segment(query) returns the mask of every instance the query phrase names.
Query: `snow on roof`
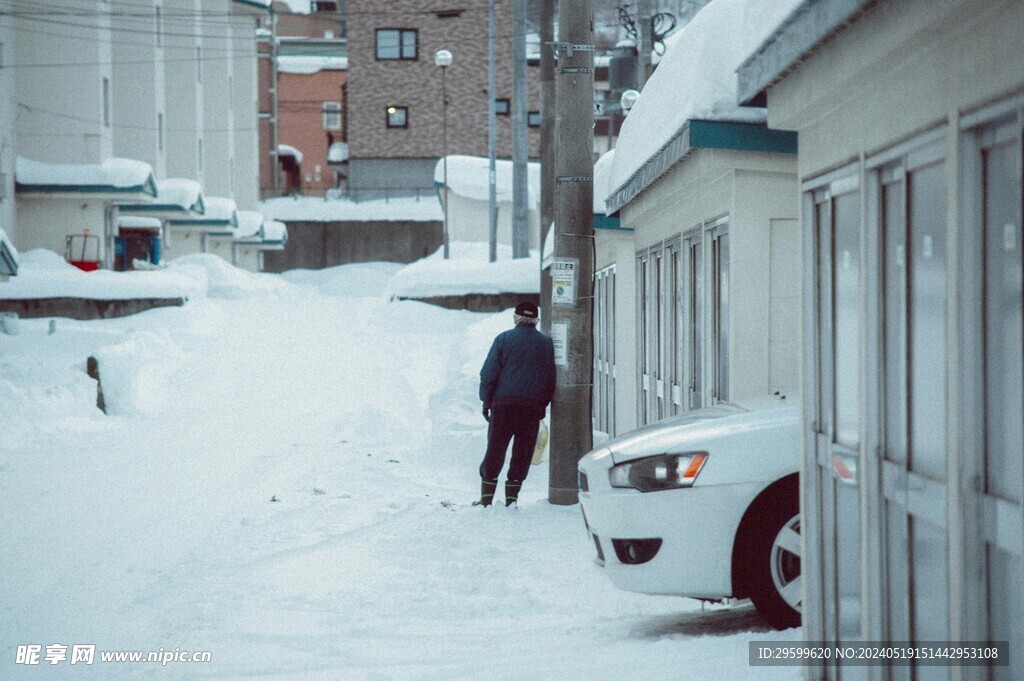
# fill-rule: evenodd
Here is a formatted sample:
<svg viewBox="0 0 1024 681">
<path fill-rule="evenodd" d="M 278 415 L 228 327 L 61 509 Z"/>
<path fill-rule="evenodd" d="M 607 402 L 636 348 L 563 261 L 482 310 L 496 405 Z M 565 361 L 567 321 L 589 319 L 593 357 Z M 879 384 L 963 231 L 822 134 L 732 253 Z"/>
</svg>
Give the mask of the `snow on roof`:
<svg viewBox="0 0 1024 681">
<path fill-rule="evenodd" d="M 156 230 L 160 230 L 162 226 L 160 218 L 126 215 L 122 215 L 118 217 L 117 223 L 119 228 Z"/>
<path fill-rule="evenodd" d="M 16 183 L 26 186 L 70 187 L 104 187 L 118 189 L 151 188 L 155 191 L 155 181 L 152 168 L 148 163 L 131 159 L 119 158 L 110 158 L 99 164 L 62 164 L 46 163 L 19 157 L 16 160 Z"/>
<path fill-rule="evenodd" d="M 378 221 L 439 222 L 443 220 L 442 209 L 434 196 L 418 200 L 414 197 L 356 202 L 342 199 L 330 200 L 314 197 L 280 198 L 269 199 L 260 204 L 260 210 L 269 218 L 290 222 L 359 222 Z"/>
<path fill-rule="evenodd" d="M 299 14 L 309 14 L 311 10 L 311 5 L 309 0 L 276 0 L 288 6 L 292 13 Z"/>
<path fill-rule="evenodd" d="M 1 226 L 0 228 L 0 273 L 13 275 L 17 273 L 19 265 L 19 257 L 18 252 Z"/>
<path fill-rule="evenodd" d="M 290 145 L 282 143 L 278 145 L 278 156 L 293 156 L 297 164 L 301 165 L 303 158 L 302 152 L 297 148 Z"/>
<path fill-rule="evenodd" d="M 485 201 L 489 200 L 489 158 L 472 156 L 453 155 L 448 157 L 448 183 L 454 193 L 467 198 Z M 496 193 L 498 201 L 512 201 L 513 162 L 506 160 L 496 160 Z M 528 166 L 528 184 L 529 204 L 536 205 L 540 201 L 540 164 L 532 161 Z M 442 186 L 444 181 L 444 157 L 436 163 L 434 177 L 435 185 Z"/>
<path fill-rule="evenodd" d="M 593 212 L 596 214 L 606 214 L 605 200 L 611 191 L 610 183 L 611 171 L 615 155 L 615 149 L 612 149 L 601 156 L 594 165 L 593 180 Z"/>
<path fill-rule="evenodd" d="M 388 286 L 387 295 L 392 298 L 423 298 L 454 295 L 508 293 L 539 293 L 540 287 L 538 253 L 534 250 L 529 258 L 511 259 L 511 246 L 498 245 L 498 260 L 492 264 L 488 260 L 488 244 L 473 242 L 451 242 L 450 247 L 450 260 L 443 259 L 443 249 L 439 249 L 431 255 L 407 266 L 394 276 Z"/>
<path fill-rule="evenodd" d="M 232 199 L 224 197 L 206 197 L 205 202 L 206 206 L 206 210 L 203 217 L 210 220 L 226 220 L 232 224 L 237 224 L 237 207 L 236 202 Z"/>
<path fill-rule="evenodd" d="M 205 208 L 201 185 L 193 180 L 182 178 L 168 178 L 157 182 L 158 191 L 157 200 L 162 203 L 178 206 L 186 210 L 192 210 L 202 213 Z"/>
<path fill-rule="evenodd" d="M 802 0 L 778 0 L 770 3 L 759 0 L 712 0 L 685 26 L 666 40 L 666 52 L 623 124 L 612 169 L 610 190 L 615 191 L 627 183 L 650 159 L 676 136 L 691 118 L 740 122 L 765 122 L 765 109 L 738 106 L 736 69 L 742 62 Z"/>
<path fill-rule="evenodd" d="M 302 55 L 285 55 L 277 57 L 278 71 L 282 73 L 310 75 L 322 71 L 343 71 L 348 69 L 348 58 L 336 56 Z"/>
<path fill-rule="evenodd" d="M 270 220 L 263 223 L 262 230 L 263 241 L 266 243 L 287 243 L 287 226 L 282 222 L 275 220 Z"/>
<path fill-rule="evenodd" d="M 248 239 L 258 235 L 264 223 L 264 218 L 263 214 L 256 211 L 237 211 L 238 227 L 235 233 L 235 239 Z"/>
<path fill-rule="evenodd" d="M 327 159 L 328 163 L 343 163 L 349 160 L 349 150 L 347 142 L 335 142 L 329 145 Z"/>
</svg>

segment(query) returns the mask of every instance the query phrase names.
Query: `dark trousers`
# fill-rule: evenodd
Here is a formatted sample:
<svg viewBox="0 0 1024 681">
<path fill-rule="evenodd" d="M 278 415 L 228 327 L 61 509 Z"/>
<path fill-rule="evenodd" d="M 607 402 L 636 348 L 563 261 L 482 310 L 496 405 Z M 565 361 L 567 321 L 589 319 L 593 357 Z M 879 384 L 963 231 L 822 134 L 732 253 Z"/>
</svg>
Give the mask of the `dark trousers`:
<svg viewBox="0 0 1024 681">
<path fill-rule="evenodd" d="M 504 465 L 509 442 L 512 441 L 512 456 L 506 480 L 521 482 L 527 477 L 538 435 L 539 421 L 537 417 L 537 408 L 533 406 L 500 405 L 492 408 L 488 433 L 488 445 L 484 459 L 480 466 L 480 477 L 485 480 L 497 480 Z"/>
</svg>

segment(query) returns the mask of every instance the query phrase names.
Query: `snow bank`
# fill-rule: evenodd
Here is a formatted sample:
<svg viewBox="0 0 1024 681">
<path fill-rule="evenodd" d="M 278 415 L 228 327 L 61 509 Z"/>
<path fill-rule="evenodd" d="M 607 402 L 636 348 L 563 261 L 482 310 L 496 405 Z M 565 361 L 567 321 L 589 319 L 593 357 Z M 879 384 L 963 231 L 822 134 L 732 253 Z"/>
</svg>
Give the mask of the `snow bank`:
<svg viewBox="0 0 1024 681">
<path fill-rule="evenodd" d="M 489 201 L 489 159 L 484 157 L 457 155 L 447 156 L 448 166 L 448 184 L 453 192 L 464 197 L 482 201 Z M 511 201 L 513 190 L 513 162 L 506 160 L 496 160 L 496 197 L 498 201 Z M 540 199 L 540 164 L 532 161 L 528 166 L 528 185 L 529 203 L 535 207 Z M 444 157 L 435 166 L 434 181 L 443 185 L 444 179 Z"/>
<path fill-rule="evenodd" d="M 179 274 L 200 283 L 208 296 L 214 298 L 245 298 L 261 296 L 277 296 L 295 293 L 294 287 L 276 275 L 261 273 L 255 273 L 233 266 L 220 256 L 208 253 L 197 253 L 176 258 L 169 263 L 165 271 L 174 274 Z"/>
<path fill-rule="evenodd" d="M 781 0 L 770 2 L 759 0 L 714 0 L 698 12 L 686 26 L 666 40 L 666 53 L 644 88 L 640 97 L 624 121 L 617 144 L 617 151 L 612 170 L 610 192 L 624 186 L 640 168 L 678 134 L 689 119 L 700 119 L 745 122 L 764 122 L 767 114 L 763 108 L 739 107 L 736 102 L 736 69 L 791 12 L 802 0 Z"/>
<path fill-rule="evenodd" d="M 593 212 L 596 214 L 606 214 L 606 209 L 605 201 L 612 189 L 610 185 L 611 173 L 615 155 L 615 149 L 612 149 L 601 156 L 596 162 L 594 166 L 593 183 Z"/>
<path fill-rule="evenodd" d="M 278 71 L 282 73 L 308 75 L 327 70 L 348 70 L 348 58 L 335 56 L 297 55 L 278 56 Z"/>
<path fill-rule="evenodd" d="M 292 284 L 313 288 L 323 295 L 335 297 L 379 297 L 383 294 L 392 276 L 403 268 L 403 264 L 383 262 L 372 262 L 337 266 L 318 270 L 299 269 L 283 272 L 281 277 Z"/>
<path fill-rule="evenodd" d="M 125 342 L 99 349 L 95 354 L 99 365 L 100 378 L 107 414 L 115 416 L 140 415 L 155 416 L 160 413 L 168 396 L 168 382 L 185 363 L 185 352 L 165 334 L 144 331 L 134 335 Z"/>
<path fill-rule="evenodd" d="M 268 218 L 291 222 L 299 221 L 326 222 L 397 221 L 443 221 L 443 214 L 440 205 L 434 197 L 418 200 L 414 198 L 402 198 L 357 202 L 346 200 L 327 200 L 311 197 L 269 199 L 260 204 L 260 209 Z"/>
<path fill-rule="evenodd" d="M 511 247 L 499 245 L 498 260 L 493 263 L 488 262 L 488 244 L 473 242 L 453 242 L 450 249 L 451 257 L 448 261 L 443 258 L 443 249 L 406 267 L 396 274 L 390 283 L 387 293 L 391 298 L 420 298 L 481 293 L 486 294 L 507 293 L 538 293 L 540 289 L 539 258 L 537 252 L 532 252 L 529 258 L 511 259 Z"/>
<path fill-rule="evenodd" d="M 64 297 L 109 300 L 119 300 L 141 298 L 192 298 L 205 296 L 205 285 L 189 274 L 170 270 L 118 272 L 103 270 L 86 273 L 69 264 L 60 255 L 44 249 L 35 249 L 21 254 L 18 276 L 0 284 L 0 299 L 30 299 Z"/>
</svg>

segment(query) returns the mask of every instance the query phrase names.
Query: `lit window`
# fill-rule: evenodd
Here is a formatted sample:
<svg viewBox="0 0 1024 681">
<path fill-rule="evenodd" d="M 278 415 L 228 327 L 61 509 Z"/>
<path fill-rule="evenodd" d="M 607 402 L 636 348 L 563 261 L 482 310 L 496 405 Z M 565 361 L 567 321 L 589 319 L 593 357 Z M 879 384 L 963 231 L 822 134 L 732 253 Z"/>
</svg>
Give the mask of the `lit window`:
<svg viewBox="0 0 1024 681">
<path fill-rule="evenodd" d="M 408 127 L 408 108 L 403 106 L 389 106 L 386 110 L 386 123 L 388 128 L 404 128 Z"/>
<path fill-rule="evenodd" d="M 414 29 L 376 29 L 376 59 L 381 60 L 416 60 L 418 49 L 418 31 Z"/>
</svg>

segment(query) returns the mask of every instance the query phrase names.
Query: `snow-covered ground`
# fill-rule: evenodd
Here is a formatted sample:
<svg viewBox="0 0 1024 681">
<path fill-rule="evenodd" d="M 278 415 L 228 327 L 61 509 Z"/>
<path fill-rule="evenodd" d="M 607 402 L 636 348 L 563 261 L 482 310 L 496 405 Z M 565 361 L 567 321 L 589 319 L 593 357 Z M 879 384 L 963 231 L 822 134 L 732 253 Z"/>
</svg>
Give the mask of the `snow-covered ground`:
<svg viewBox="0 0 1024 681">
<path fill-rule="evenodd" d="M 0 557 L 0 678 L 441 680 L 668 679 L 800 679 L 798 668 L 747 667 L 748 640 L 798 637 L 798 632 L 770 633 L 749 608 L 703 610 L 695 601 L 634 595 L 614 590 L 596 565 L 578 508 L 547 505 L 547 467 L 533 468 L 518 511 L 472 509 L 486 432 L 476 397 L 477 372 L 494 334 L 508 327 L 511 317 L 445 310 L 414 302 L 388 302 L 385 292 L 401 266 L 383 263 L 287 273 L 279 277 L 234 271 L 204 259 L 187 264 L 206 271 L 205 292 L 181 308 L 165 308 L 122 319 L 87 322 L 36 320 L 22 320 L 19 336 L 0 336 Z M 94 665 L 16 665 L 17 646 L 56 644 L 97 646 Z M 211 651 L 212 663 L 101 663 L 101 651 L 156 651 Z M 98 356 L 110 415 L 95 409 L 95 385 L 83 371 L 89 354 Z"/>
</svg>

